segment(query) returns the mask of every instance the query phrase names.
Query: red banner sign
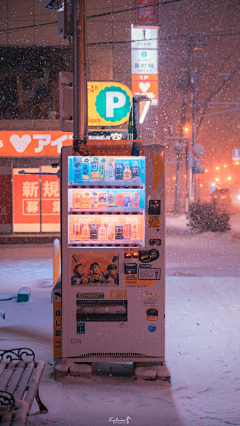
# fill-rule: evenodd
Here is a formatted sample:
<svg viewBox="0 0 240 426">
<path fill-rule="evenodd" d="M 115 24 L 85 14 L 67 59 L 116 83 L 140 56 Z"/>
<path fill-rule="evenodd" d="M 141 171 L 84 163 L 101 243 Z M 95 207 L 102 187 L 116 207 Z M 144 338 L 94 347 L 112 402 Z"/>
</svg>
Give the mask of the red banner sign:
<svg viewBox="0 0 240 426">
<path fill-rule="evenodd" d="M 136 0 L 136 21 L 137 25 L 152 25 L 157 24 L 158 18 L 156 2 L 156 0 Z"/>
<path fill-rule="evenodd" d="M 54 131 L 47 131 L 43 132 L 39 131 L 0 131 L 0 156 L 5 157 L 12 156 L 17 157 L 27 157 L 32 156 L 36 157 L 43 156 L 60 156 L 62 146 L 67 146 L 72 145 L 72 133 L 68 132 Z"/>
<path fill-rule="evenodd" d="M 14 232 L 60 232 L 60 182 L 57 176 L 53 175 L 35 175 L 30 173 L 39 172 L 41 171 L 38 169 L 25 169 L 26 172 L 31 174 L 19 175 L 18 173 L 19 169 L 14 169 L 13 178 L 14 195 L 13 196 L 13 228 Z"/>
</svg>

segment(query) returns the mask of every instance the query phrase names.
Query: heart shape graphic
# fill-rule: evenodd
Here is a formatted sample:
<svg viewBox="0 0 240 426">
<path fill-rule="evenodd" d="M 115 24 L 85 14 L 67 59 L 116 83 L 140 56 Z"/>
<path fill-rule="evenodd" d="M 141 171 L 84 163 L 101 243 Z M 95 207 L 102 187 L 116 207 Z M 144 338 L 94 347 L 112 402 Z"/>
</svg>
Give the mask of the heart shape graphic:
<svg viewBox="0 0 240 426">
<path fill-rule="evenodd" d="M 20 153 L 24 152 L 27 147 L 30 143 L 31 142 L 31 138 L 30 135 L 26 134 L 25 133 L 22 137 L 18 136 L 20 135 L 14 134 L 10 136 L 10 141 L 17 152 Z"/>
<path fill-rule="evenodd" d="M 150 84 L 149 82 L 144 82 L 146 83 L 142 82 L 141 82 L 140 81 L 139 86 L 142 91 L 143 92 L 147 92 L 148 88 L 149 90 Z"/>
</svg>

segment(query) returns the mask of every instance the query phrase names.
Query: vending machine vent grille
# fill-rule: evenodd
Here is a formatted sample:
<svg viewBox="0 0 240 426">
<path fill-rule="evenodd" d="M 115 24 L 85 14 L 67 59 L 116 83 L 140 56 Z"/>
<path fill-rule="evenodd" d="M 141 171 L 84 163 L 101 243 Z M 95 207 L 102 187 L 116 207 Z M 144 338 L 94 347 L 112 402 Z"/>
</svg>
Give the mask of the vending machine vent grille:
<svg viewBox="0 0 240 426">
<path fill-rule="evenodd" d="M 151 357 L 152 356 L 136 353 L 89 353 L 85 354 L 79 355 L 79 358 L 94 357 L 111 357 L 120 358 L 118 357 L 127 358 L 133 358 L 131 357 L 140 358 L 151 358 Z M 156 358 L 157 357 L 152 357 L 152 358 Z"/>
</svg>

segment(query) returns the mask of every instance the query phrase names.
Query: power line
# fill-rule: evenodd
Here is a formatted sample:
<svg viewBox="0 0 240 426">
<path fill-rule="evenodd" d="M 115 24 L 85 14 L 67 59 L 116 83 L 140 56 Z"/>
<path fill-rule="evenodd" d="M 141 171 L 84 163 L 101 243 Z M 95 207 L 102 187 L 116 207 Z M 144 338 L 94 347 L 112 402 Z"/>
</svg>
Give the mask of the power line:
<svg viewBox="0 0 240 426">
<path fill-rule="evenodd" d="M 58 24 L 58 21 L 52 21 L 54 22 L 50 22 L 39 24 L 35 24 L 27 26 L 20 27 L 9 29 L 11 30 L 1 30 L 0 33 L 10 33 L 14 31 L 23 30 L 31 28 L 36 28 L 45 26 Z"/>
<path fill-rule="evenodd" d="M 232 29 L 228 29 L 224 31 L 230 31 L 228 32 L 221 32 L 216 32 L 214 31 L 207 34 L 184 34 L 176 36 L 158 37 L 158 41 L 164 41 L 181 39 L 186 38 L 205 38 L 210 37 L 229 36 L 240 35 L 240 32 L 232 32 Z M 29 25 L 5 30 L 0 30 L 0 33 L 10 33 L 14 31 L 23 30 L 31 28 L 38 28 L 38 27 L 54 25 L 58 24 L 58 21 L 51 21 L 53 22 L 48 22 L 46 23 Z M 130 43 L 136 40 L 126 40 L 126 41 L 104 42 L 93 43 L 89 43 L 89 45 L 110 44 L 115 44 Z M 173 0 L 176 1 L 184 1 L 182 0 Z M 154 39 L 150 39 L 148 40 L 152 40 Z"/>
<path fill-rule="evenodd" d="M 227 36 L 225 36 L 220 42 L 213 52 L 209 57 L 208 55 L 208 59 L 211 59 L 215 57 L 220 48 L 223 44 L 227 38 Z M 226 0 L 224 7 L 224 9 L 220 18 L 220 22 L 218 24 L 218 29 L 221 23 L 221 19 L 222 19 L 225 12 L 226 7 L 228 2 L 228 0 Z M 206 74 L 206 68 L 208 68 L 207 64 L 206 66 L 205 64 L 201 73 L 201 79 L 203 75 Z M 239 19 L 240 14 L 239 13 L 232 25 L 233 28 L 235 28 L 235 26 Z M 219 67 L 219 69 L 223 66 L 226 61 L 225 59 Z M 234 49 L 234 50 L 229 57 L 234 53 L 236 49 Z M 238 41 L 239 36 L 238 34 L 237 41 Z M 235 42 L 236 44 L 236 39 Z"/>
<path fill-rule="evenodd" d="M 209 104 L 209 101 L 225 86 L 240 69 L 240 65 L 238 65 L 228 78 L 225 78 L 220 86 L 214 91 L 212 90 L 210 94 L 206 100 L 203 102 L 206 104 L 204 108 L 204 110 L 202 114 L 199 122 L 197 131 L 199 131 L 199 129 L 203 120 L 207 109 Z M 198 111 L 200 108 L 201 107 L 198 107 Z"/>
<path fill-rule="evenodd" d="M 120 10 L 111 12 L 106 12 L 101 14 L 95 15 L 88 15 L 87 18 L 93 18 L 105 16 L 120 13 L 122 13 L 135 10 L 149 8 L 147 7 L 159 6 L 171 3 L 173 3 L 181 1 L 186 1 L 184 0 L 169 0 L 165 2 L 158 2 L 154 4 L 143 6 L 143 5 L 136 7 L 125 9 Z"/>
</svg>

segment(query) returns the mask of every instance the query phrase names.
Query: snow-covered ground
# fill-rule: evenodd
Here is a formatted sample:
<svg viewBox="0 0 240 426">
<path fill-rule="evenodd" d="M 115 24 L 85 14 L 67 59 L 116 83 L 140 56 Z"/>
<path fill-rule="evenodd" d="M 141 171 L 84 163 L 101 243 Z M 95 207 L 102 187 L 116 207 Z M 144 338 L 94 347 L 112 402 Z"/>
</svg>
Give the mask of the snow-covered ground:
<svg viewBox="0 0 240 426">
<path fill-rule="evenodd" d="M 240 340 L 239 335 L 240 301 L 240 269 L 239 265 L 240 239 L 240 221 L 237 215 L 233 217 L 232 233 L 222 234 L 197 234 L 186 231 L 186 221 L 184 217 L 167 217 L 167 269 L 166 292 L 166 357 L 172 378 L 171 385 L 150 381 L 134 380 L 131 375 L 131 363 L 122 367 L 122 376 L 114 376 L 114 368 L 105 375 L 94 374 L 91 379 L 69 377 L 56 382 L 53 378 L 52 331 L 52 306 L 50 302 L 52 286 L 52 249 L 50 245 L 32 246 L 0 246 L 0 299 L 15 296 L 21 286 L 30 286 L 32 293 L 28 303 L 16 303 L 16 299 L 0 302 L 0 309 L 6 310 L 6 320 L 0 318 L 1 334 L 0 348 L 26 346 L 34 349 L 39 359 L 44 359 L 46 366 L 43 378 L 40 385 L 40 394 L 49 410 L 48 414 L 29 416 L 29 426 L 49 425 L 66 426 L 104 426 L 114 424 L 113 420 L 121 419 L 126 421 L 117 424 L 127 424 L 127 417 L 130 426 L 207 426 L 240 425 Z M 37 406 L 34 402 L 32 413 L 37 412 Z M 99 372 L 103 372 L 102 365 Z"/>
</svg>

